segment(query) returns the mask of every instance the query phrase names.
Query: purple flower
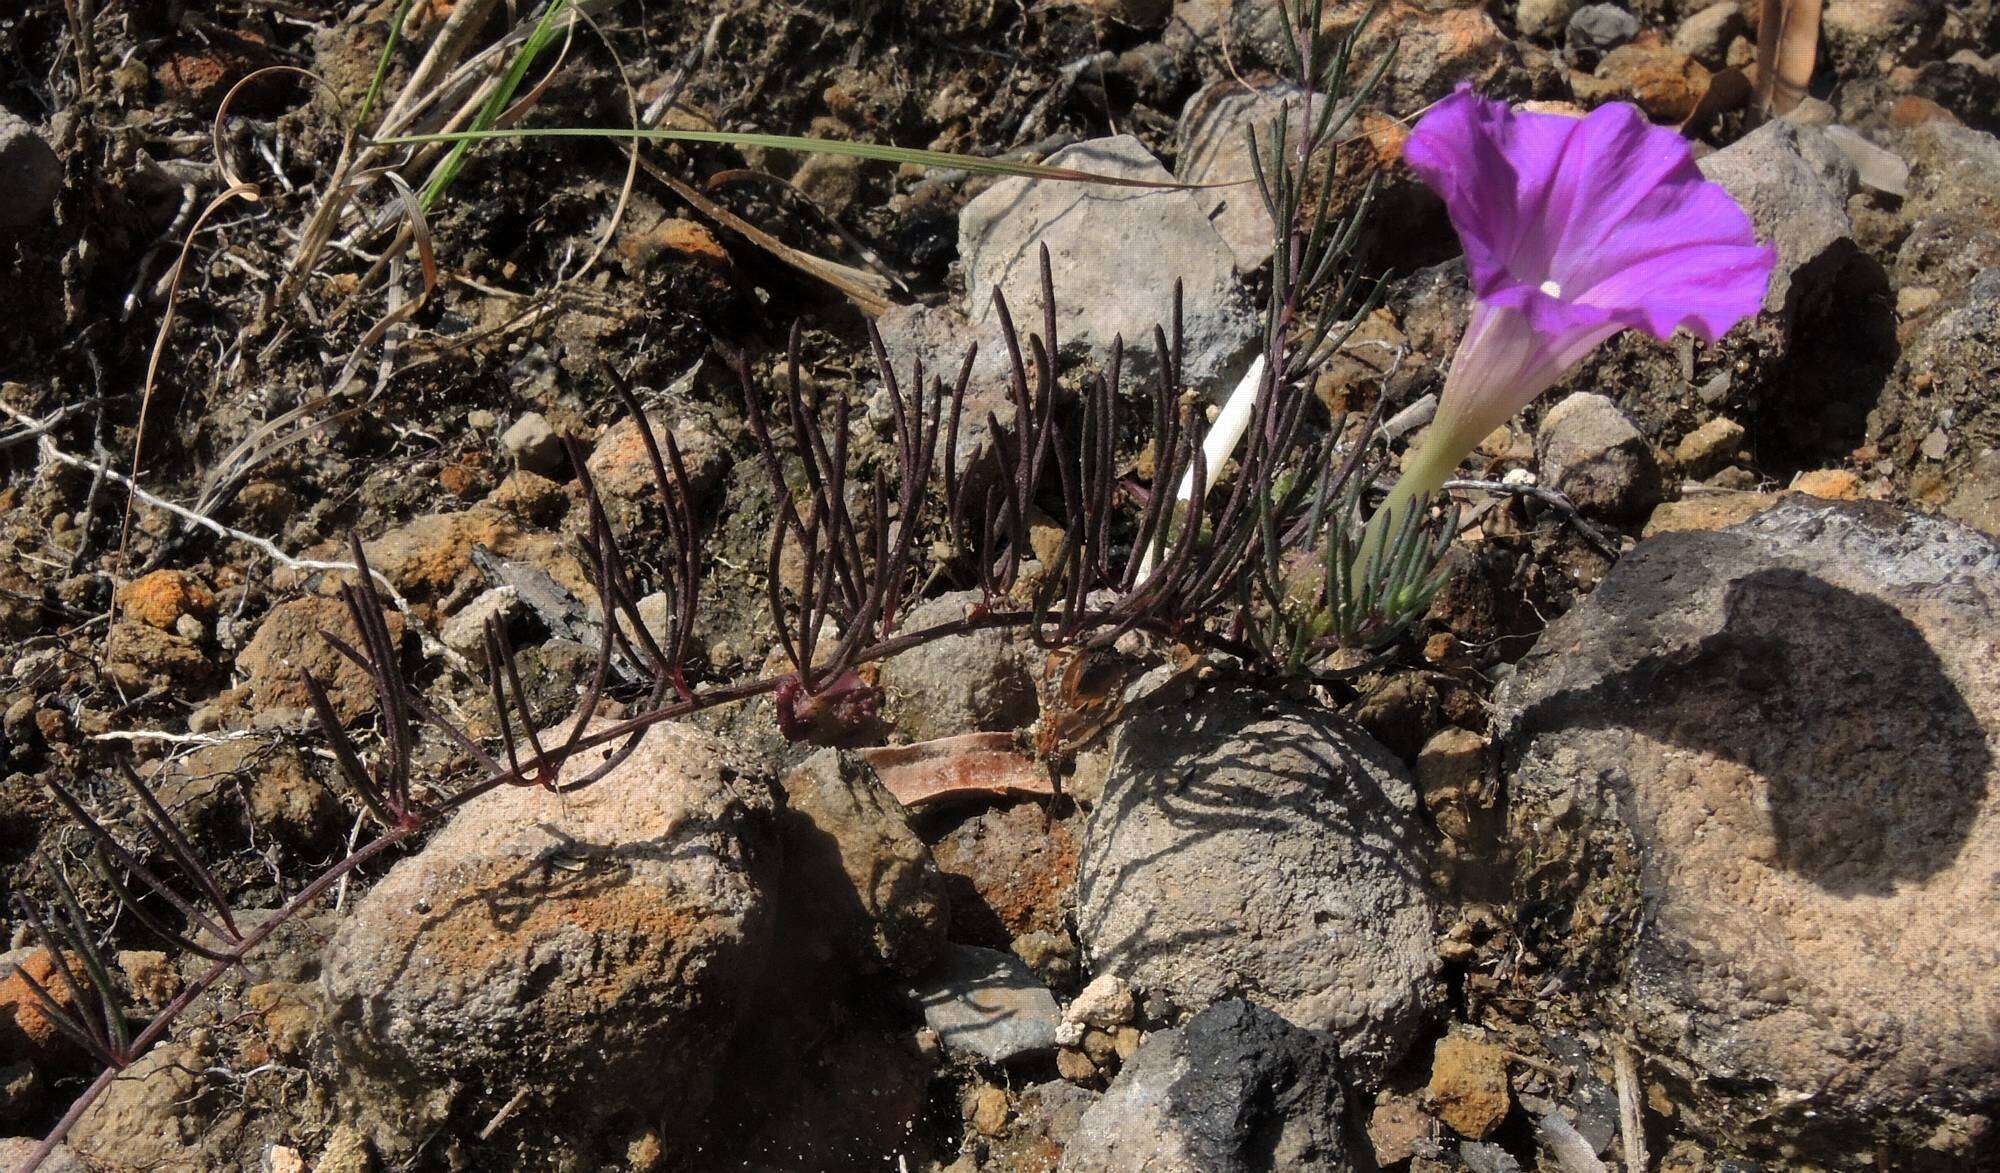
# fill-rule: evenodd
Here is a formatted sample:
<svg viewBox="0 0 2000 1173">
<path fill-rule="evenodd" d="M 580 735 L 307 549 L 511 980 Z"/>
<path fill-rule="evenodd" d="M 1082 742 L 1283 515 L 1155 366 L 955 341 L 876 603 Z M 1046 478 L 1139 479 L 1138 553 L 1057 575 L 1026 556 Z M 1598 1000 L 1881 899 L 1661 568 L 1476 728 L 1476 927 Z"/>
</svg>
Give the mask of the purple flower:
<svg viewBox="0 0 2000 1173">
<path fill-rule="evenodd" d="M 1776 254 L 1756 242 L 1749 218 L 1722 187 L 1704 179 L 1680 135 L 1648 124 L 1634 106 L 1604 105 L 1582 119 L 1517 112 L 1462 87 L 1419 121 L 1404 147 L 1404 160 L 1443 198 L 1465 250 L 1475 304 L 1446 381 L 1436 418 L 1381 513 L 1387 514 L 1436 490 L 1481 439 L 1530 402 L 1605 339 L 1629 327 L 1665 339 L 1680 327 L 1710 343 L 1761 306 Z"/>
</svg>

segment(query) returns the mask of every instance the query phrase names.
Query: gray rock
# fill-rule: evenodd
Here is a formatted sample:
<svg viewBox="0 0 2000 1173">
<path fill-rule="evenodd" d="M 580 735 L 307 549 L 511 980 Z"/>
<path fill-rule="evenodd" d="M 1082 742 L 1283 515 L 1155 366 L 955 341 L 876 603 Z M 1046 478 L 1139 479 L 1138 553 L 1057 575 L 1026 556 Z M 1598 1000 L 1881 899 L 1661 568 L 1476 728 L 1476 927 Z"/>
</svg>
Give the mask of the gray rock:
<svg viewBox="0 0 2000 1173">
<path fill-rule="evenodd" d="M 488 589 L 454 613 L 439 627 L 439 637 L 445 646 L 475 664 L 482 665 L 486 662 L 485 629 L 489 620 L 498 620 L 504 625 L 528 610 L 513 586 L 501 586 Z"/>
<path fill-rule="evenodd" d="M 1115 336 L 1127 340 L 1126 365 L 1142 378 L 1154 366 L 1152 333 L 1156 324 L 1171 329 L 1175 281 L 1184 290 L 1184 374 L 1190 386 L 1224 395 L 1248 362 L 1258 337 L 1257 317 L 1236 277 L 1234 255 L 1188 191 L 1007 178 L 995 184 L 962 210 L 959 249 L 966 269 L 967 313 L 983 338 L 999 339 L 993 292 L 1002 291 L 1022 335 L 1041 332 L 1042 314 L 1039 250 L 1046 245 L 1052 261 L 1059 353 L 1106 362 Z M 1077 143 L 1047 158 L 1048 164 L 1109 175 L 1170 182 L 1173 178 L 1136 139 L 1128 135 Z"/>
<path fill-rule="evenodd" d="M 1561 39 L 1570 20 L 1578 6 L 1575 0 L 1521 0 L 1516 7 L 1515 25 L 1523 35 L 1546 41 L 1553 41 Z"/>
<path fill-rule="evenodd" d="M 967 317 L 954 306 L 929 306 L 919 303 L 894 307 L 880 316 L 875 323 L 901 386 L 905 387 L 920 361 L 927 381 L 935 377 L 953 386 L 967 355 L 976 352 L 968 381 L 956 446 L 947 452 L 941 439 L 938 461 L 953 460 L 961 475 L 982 479 L 994 471 L 989 420 L 1011 428 L 1017 416 L 1004 342 L 997 329 L 976 331 Z"/>
<path fill-rule="evenodd" d="M 1522 1167 L 1518 1160 L 1499 1145 L 1486 1142 L 1466 1142 L 1459 1144 L 1458 1155 L 1469 1173 L 1522 1173 Z"/>
<path fill-rule="evenodd" d="M 25 229 L 46 220 L 62 185 L 62 167 L 54 151 L 34 127 L 5 109 L 0 109 L 0 230 Z"/>
<path fill-rule="evenodd" d="M 1675 31 L 1672 40 L 1673 47 L 1712 69 L 1721 68 L 1725 63 L 1728 48 L 1735 38 L 1743 33 L 1745 27 L 1740 10 L 1735 4 L 1716 4 L 1698 11 L 1687 17 Z"/>
<path fill-rule="evenodd" d="M 1194 94 L 1184 106 L 1176 136 L 1177 164 L 1183 181 L 1200 184 L 1219 183 L 1250 177 L 1255 173 L 1247 134 L 1254 129 L 1264 149 L 1277 131 L 1277 119 L 1288 104 L 1287 141 L 1295 145 L 1306 132 L 1309 117 L 1301 89 L 1287 82 L 1272 82 L 1252 91 L 1232 81 L 1216 81 Z M 1254 184 L 1202 189 L 1191 193 L 1233 254 L 1238 271 L 1251 273 L 1270 259 L 1275 242 L 1272 220 Z"/>
<path fill-rule="evenodd" d="M 2000 451 L 1987 450 L 1958 472 L 1952 493 L 1942 508 L 1943 515 L 1993 536 L 2000 537 Z"/>
<path fill-rule="evenodd" d="M 1565 30 L 1565 56 L 1574 68 L 1587 71 L 1595 69 L 1598 63 L 1613 50 L 1629 42 L 1638 35 L 1641 26 L 1637 17 L 1625 9 L 1611 3 L 1595 3 L 1578 8 L 1570 17 Z"/>
<path fill-rule="evenodd" d="M 1774 245 L 1779 256 L 1763 306 L 1767 313 L 1781 313 L 1789 321 L 1799 300 L 1822 291 L 1856 251 L 1846 200 L 1859 183 L 1853 166 L 1820 130 L 1777 119 L 1726 148 L 1698 161 L 1705 176 L 1725 188 L 1751 215 L 1759 240 Z"/>
<path fill-rule="evenodd" d="M 166 1040 L 134 1061 L 79 1118 L 66 1141 L 72 1169 L 111 1170 L 117 1173 L 155 1169 L 194 1169 L 228 1167 L 241 1138 L 241 1126 L 211 1119 L 206 1128 L 198 1127 L 185 1106 L 202 1093 L 201 1055 L 188 1044 Z"/>
<path fill-rule="evenodd" d="M 1949 309 L 1934 310 L 1919 331 L 1906 342 L 1889 384 L 1869 418 L 1869 438 L 1906 466 L 1919 456 L 1936 461 L 2000 447 L 2000 401 L 1992 393 L 1994 372 L 2000 371 L 2000 268 L 1993 268 L 1976 277 Z"/>
<path fill-rule="evenodd" d="M 1084 1113 L 1059 1166 L 1062 1173 L 1249 1173 L 1261 1170 L 1343 1173 L 1350 1168 L 1340 1124 L 1344 1111 L 1338 1043 L 1324 1032 L 1299 1029 L 1276 1015 L 1238 998 L 1212 1005 L 1181 1028 L 1153 1034 L 1127 1062 L 1104 1096 Z"/>
<path fill-rule="evenodd" d="M 1643 517 L 1664 496 L 1660 472 L 1652 450 L 1639 430 L 1611 399 L 1591 392 L 1573 392 L 1544 414 L 1535 439 L 1542 483 L 1566 495 L 1584 513 L 1611 520 L 1628 521 Z"/>
<path fill-rule="evenodd" d="M 883 662 L 879 679 L 891 722 L 914 742 L 974 731 L 1016 729 L 1033 722 L 1039 709 L 1035 684 L 1038 658 L 1032 643 L 1006 630 L 993 630 L 933 641 Z M 981 599 L 978 591 L 953 592 L 920 604 L 901 619 L 901 631 L 912 631 L 963 618 L 967 607 Z"/>
<path fill-rule="evenodd" d="M 863 762 L 829 748 L 813 755 L 781 781 L 787 801 L 779 822 L 786 858 L 785 890 L 798 925 L 865 969 L 886 969 L 912 975 L 926 966 L 943 948 L 948 909 L 943 882 L 927 848 L 911 828 L 901 805 L 883 788 Z"/>
<path fill-rule="evenodd" d="M 777 858 L 771 789 L 709 733 L 667 723 L 648 730 L 636 751 L 594 785 L 566 794 L 539 787 L 500 787 L 469 802 L 413 856 L 395 865 L 357 904 L 327 946 L 321 978 L 344 1095 L 383 1155 L 406 1152 L 440 1126 L 480 1126 L 519 1090 L 529 1096 L 516 1110 L 548 1144 L 589 1153 L 619 1113 L 669 1113 L 672 1120 L 697 1122 L 754 980 L 765 969 L 771 937 L 765 870 Z M 614 747 L 583 752 L 563 767 L 560 780 L 572 781 L 599 765 Z"/>
<path fill-rule="evenodd" d="M 1199 49 L 1217 53 L 1223 43 L 1241 47 L 1267 62 L 1274 63 L 1283 59 L 1283 42 L 1286 26 L 1279 6 L 1254 0 L 1176 0 L 1171 20 L 1162 39 L 1179 53 Z"/>
<path fill-rule="evenodd" d="M 1821 56 L 1825 67 L 1844 77 L 1871 78 L 1881 76 L 1900 63 L 1912 63 L 1936 51 L 1937 40 L 1946 20 L 1946 0 L 1828 0 L 1821 15 Z"/>
<path fill-rule="evenodd" d="M 1902 209 L 1910 228 L 1897 250 L 1892 269 L 1897 288 L 1934 288 L 1948 301 L 1962 294 L 1979 271 L 2000 266 L 2000 138 L 1952 123 L 1931 120 L 1908 132 L 1900 146 L 1911 167 L 1910 194 Z"/>
<path fill-rule="evenodd" d="M 1735 1143 L 1798 1145 L 1791 1155 L 1835 1167 L 1868 1162 L 1878 1147 L 1959 1168 L 1993 1157 L 1992 1105 L 2000 1101 L 2000 1052 L 1992 1044 L 2000 994 L 1991 978 L 2000 948 L 1990 886 L 2000 854 L 2000 543 L 1956 525 L 1887 506 L 1796 497 L 1721 532 L 1666 534 L 1623 558 L 1587 600 L 1555 623 L 1496 696 L 1496 726 L 1509 757 L 1510 816 L 1524 944 L 1558 973 L 1605 972 L 1615 979 L 1597 999 L 1599 1012 L 1629 1025 L 1668 1068 L 1684 1074 L 1691 1125 Z"/>
<path fill-rule="evenodd" d="M 1829 141 L 1844 154 L 1855 169 L 1857 181 L 1862 188 L 1900 199 L 1908 195 L 1909 166 L 1900 156 L 1878 145 L 1851 128 L 1838 125 L 1830 125 L 1823 131 Z"/>
<path fill-rule="evenodd" d="M 1283 702 L 1251 690 L 1229 690 L 1141 707 L 1119 728 L 1102 800 L 1090 815 L 1078 871 L 1078 930 L 1092 972 L 1116 974 L 1150 997 L 1161 993 L 1190 1010 L 1229 996 L 1244 996 L 1306 1027 L 1332 1031 L 1354 1076 L 1371 1081 L 1402 1054 L 1436 994 L 1432 900 L 1425 883 L 1427 845 L 1413 786 L 1398 761 L 1354 726 L 1319 708 Z"/>
<path fill-rule="evenodd" d="M 532 411 L 523 414 L 500 435 L 501 444 L 520 468 L 546 476 L 553 476 L 559 472 L 564 460 L 563 446 L 555 430 L 541 413 Z"/>
<path fill-rule="evenodd" d="M 1002 1064 L 1049 1055 L 1054 1050 L 1061 1017 L 1054 995 L 1032 975 L 1025 964 L 1012 953 L 969 946 L 952 946 L 941 964 L 912 990 L 927 1023 L 947 1049 L 982 1062 Z"/>
<path fill-rule="evenodd" d="M 1109 1030 L 1131 1023 L 1137 1015 L 1137 1006 L 1130 987 L 1115 975 L 1106 974 L 1098 976 L 1082 989 L 1064 1012 L 1064 1022 L 1078 1023 L 1104 1030 Z"/>
<path fill-rule="evenodd" d="M 1746 430 L 1740 423 L 1723 416 L 1716 416 L 1682 438 L 1675 450 L 1675 461 L 1684 477 L 1705 478 L 1737 458 L 1747 436 Z"/>
</svg>

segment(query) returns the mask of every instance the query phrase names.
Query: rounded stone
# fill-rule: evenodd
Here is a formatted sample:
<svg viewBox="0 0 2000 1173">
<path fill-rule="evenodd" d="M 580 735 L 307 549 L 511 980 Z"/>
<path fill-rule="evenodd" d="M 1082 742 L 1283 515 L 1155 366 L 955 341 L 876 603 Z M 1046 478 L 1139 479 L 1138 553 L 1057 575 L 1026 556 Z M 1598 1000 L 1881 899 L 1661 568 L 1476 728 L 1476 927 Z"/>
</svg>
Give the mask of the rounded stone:
<svg viewBox="0 0 2000 1173">
<path fill-rule="evenodd" d="M 1183 1009 L 1196 1010 L 1230 996 L 1243 996 L 1303 1027 L 1331 1032 L 1353 1077 L 1369 1082 L 1400 1057 L 1437 993 L 1432 902 L 1425 880 L 1428 843 L 1413 785 L 1390 752 L 1329 711 L 1235 688 L 1147 707 L 1126 721 L 1116 738 L 1104 795 L 1088 821 L 1078 877 L 1078 930 L 1092 972 L 1115 974 L 1146 995 L 1165 994 Z"/>
<path fill-rule="evenodd" d="M 659 725 L 647 732 L 636 751 L 594 785 L 566 794 L 535 786 L 498 788 L 470 801 L 415 855 L 398 864 L 358 903 L 327 948 L 322 980 L 345 1087 L 379 1148 L 398 1153 L 434 1128 L 476 1129 L 521 1092 L 514 1114 L 539 1120 L 537 1134 L 572 1148 L 587 1138 L 619 1134 L 622 1119 L 653 1119 L 671 1104 L 673 1120 L 697 1120 L 750 989 L 767 962 L 771 924 L 763 871 L 776 857 L 772 790 L 740 768 L 712 736 L 683 726 Z M 609 748 L 584 751 L 564 767 L 560 779 L 572 782 L 604 761 Z"/>
</svg>

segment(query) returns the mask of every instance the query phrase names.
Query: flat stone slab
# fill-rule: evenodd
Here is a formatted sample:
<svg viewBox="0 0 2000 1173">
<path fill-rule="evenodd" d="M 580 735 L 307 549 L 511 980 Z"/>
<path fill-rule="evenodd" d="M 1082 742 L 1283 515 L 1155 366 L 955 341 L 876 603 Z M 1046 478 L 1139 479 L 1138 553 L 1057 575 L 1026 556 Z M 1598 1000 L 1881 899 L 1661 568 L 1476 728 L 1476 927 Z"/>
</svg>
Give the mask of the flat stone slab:
<svg viewBox="0 0 2000 1173">
<path fill-rule="evenodd" d="M 1013 953 L 968 946 L 955 946 L 927 979 L 911 991 L 923 1010 L 925 1021 L 948 1049 L 985 1063 L 1004 1064 L 1053 1052 L 1062 1015 L 1051 991 Z"/>
</svg>

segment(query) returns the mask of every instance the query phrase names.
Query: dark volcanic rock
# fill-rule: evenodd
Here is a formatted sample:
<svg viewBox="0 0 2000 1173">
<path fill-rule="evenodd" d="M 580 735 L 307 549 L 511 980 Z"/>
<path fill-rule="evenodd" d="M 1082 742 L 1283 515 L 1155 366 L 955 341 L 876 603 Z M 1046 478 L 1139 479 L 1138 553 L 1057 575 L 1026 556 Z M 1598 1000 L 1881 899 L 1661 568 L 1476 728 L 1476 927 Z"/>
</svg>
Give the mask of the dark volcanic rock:
<svg viewBox="0 0 2000 1173">
<path fill-rule="evenodd" d="M 1296 1028 L 1278 1016 L 1237 998 L 1214 1005 L 1179 1028 L 1151 1036 L 1126 1065 L 1101 1100 L 1086 1111 L 1063 1156 L 1062 1173 L 1120 1173 L 1142 1169 L 1157 1173 L 1246 1173 L 1282 1170 L 1304 1173 L 1343 1173 L 1350 1168 L 1341 1128 L 1344 1106 L 1337 1041 L 1325 1033 Z"/>
</svg>

